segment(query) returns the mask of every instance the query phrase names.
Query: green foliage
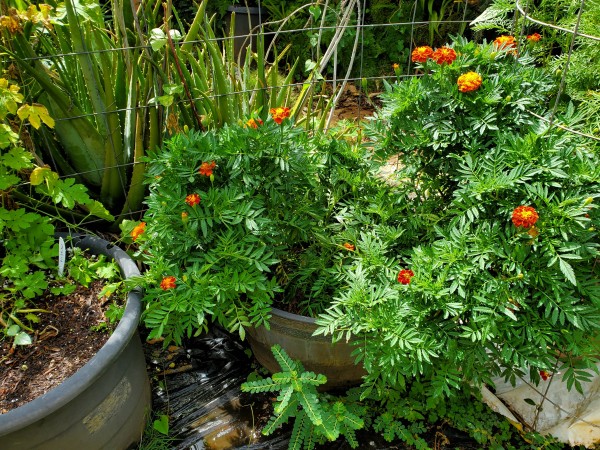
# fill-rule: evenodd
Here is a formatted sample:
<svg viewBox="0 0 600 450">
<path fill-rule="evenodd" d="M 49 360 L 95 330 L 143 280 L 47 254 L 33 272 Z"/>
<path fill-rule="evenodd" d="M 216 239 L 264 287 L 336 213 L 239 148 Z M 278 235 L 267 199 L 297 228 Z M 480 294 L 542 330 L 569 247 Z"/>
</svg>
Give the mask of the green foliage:
<svg viewBox="0 0 600 450">
<path fill-rule="evenodd" d="M 19 132 L 28 122 L 33 126 L 31 114 L 20 116 L 27 117 L 27 123 L 19 122 L 17 117 L 24 106 L 19 87 L 0 77 L 0 175 L 0 191 L 2 202 L 0 209 L 0 228 L 2 265 L 0 269 L 0 332 L 12 339 L 13 345 L 27 345 L 32 342 L 31 335 L 40 319 L 37 315 L 46 312 L 35 305 L 35 298 L 48 292 L 54 295 L 67 294 L 75 288 L 65 277 L 50 283 L 47 276 L 48 272 L 56 271 L 59 247 L 54 236 L 55 223 L 68 223 L 65 217 L 75 208 L 83 219 L 92 215 L 111 219 L 110 214 L 96 201 L 91 199 L 83 187 L 74 183 L 73 179 L 60 179 L 56 173 L 45 167 L 35 166 L 33 155 L 22 147 Z M 44 107 L 36 105 L 37 117 L 44 117 L 48 114 Z M 52 120 L 47 117 L 40 120 L 47 124 L 53 124 Z"/>
<path fill-rule="evenodd" d="M 556 363 L 574 388 L 586 380 L 599 352 L 588 338 L 598 332 L 600 291 L 595 280 L 598 276 L 598 152 L 589 143 L 553 127 L 527 113 L 524 108 L 546 113 L 540 106 L 551 85 L 545 72 L 535 68 L 527 52 L 516 58 L 509 49 L 500 50 L 491 44 L 474 45 L 459 38 L 452 44 L 459 57 L 451 64 L 440 66 L 430 60 L 418 68 L 425 74 L 389 87 L 380 116 L 371 129 L 372 145 L 383 160 L 397 154 L 398 162 L 393 178 L 398 198 L 407 206 L 407 214 L 397 226 L 405 231 L 396 240 L 395 255 L 374 271 L 374 264 L 346 266 L 340 276 L 349 287 L 336 295 L 330 308 L 317 319 L 320 333 L 331 333 L 337 340 L 356 334 L 362 343 L 355 354 L 369 372 L 364 385 L 379 392 L 392 386 L 402 391 L 412 379 L 421 382 L 426 401 L 453 396 L 467 385 L 489 384 L 495 375 L 510 379 L 554 368 Z M 463 93 L 457 87 L 457 77 L 472 70 L 482 75 L 483 83 L 478 89 Z M 532 207 L 539 215 L 538 221 L 522 227 L 510 220 L 520 205 Z M 415 274 L 408 285 L 397 283 L 391 275 L 400 268 L 409 269 Z"/>
<path fill-rule="evenodd" d="M 564 92 L 560 105 L 561 109 L 566 109 L 570 101 L 578 105 L 577 121 L 571 121 L 572 127 L 599 137 L 600 119 L 600 48 L 597 40 L 579 36 L 574 41 L 572 33 L 532 23 L 516 12 L 515 0 L 495 0 L 477 20 L 475 26 L 476 30 L 492 30 L 502 34 L 524 30 L 526 34 L 537 32 L 542 36 L 541 42 L 529 45 L 538 63 L 547 67 L 555 75 L 556 79 L 565 81 Z M 581 4 L 565 0 L 543 0 L 528 5 L 528 14 L 537 20 L 571 30 L 575 30 Z M 598 24 L 600 20 L 600 1 L 591 0 L 584 3 L 578 27 L 578 33 L 594 36 L 598 35 Z"/>
<path fill-rule="evenodd" d="M 354 434 L 355 430 L 362 428 L 364 424 L 362 419 L 348 409 L 342 401 L 330 400 L 329 396 L 317 393 L 317 386 L 325 384 L 327 380 L 324 375 L 306 371 L 300 362 L 292 360 L 279 345 L 274 345 L 271 350 L 282 370 L 268 378 L 251 381 L 242 384 L 241 388 L 243 392 L 257 393 L 266 392 L 279 392 L 277 399 L 274 404 L 274 415 L 264 427 L 262 431 L 263 435 L 270 435 L 280 426 L 287 423 L 291 417 L 295 419 L 291 437 L 287 449 L 314 449 L 316 443 L 336 440 L 340 435 L 344 435 L 352 448 L 358 448 L 358 443 Z"/>
<path fill-rule="evenodd" d="M 243 338 L 247 326 L 266 324 L 273 303 L 314 315 L 326 308 L 337 292 L 346 289 L 340 277 L 344 267 L 362 259 L 370 272 L 378 273 L 383 262 L 391 258 L 387 252 L 401 232 L 395 225 L 403 205 L 390 199 L 391 188 L 375 172 L 368 150 L 346 142 L 318 135 L 312 136 L 286 122 L 280 125 L 270 119 L 257 127 L 227 126 L 215 132 L 179 134 L 169 141 L 164 149 L 150 154 L 148 160 L 149 208 L 144 217 L 145 231 L 135 239 L 140 245 L 139 255 L 147 264 L 148 270 L 144 276 L 146 309 L 144 319 L 153 336 L 177 341 L 204 328 L 211 318 Z M 186 203 L 186 197 L 197 193 L 201 202 L 192 206 Z M 176 277 L 175 287 L 160 286 L 165 277 Z M 198 172 L 213 162 L 212 174 Z M 132 233 L 132 223 L 123 227 L 126 234 Z"/>
</svg>

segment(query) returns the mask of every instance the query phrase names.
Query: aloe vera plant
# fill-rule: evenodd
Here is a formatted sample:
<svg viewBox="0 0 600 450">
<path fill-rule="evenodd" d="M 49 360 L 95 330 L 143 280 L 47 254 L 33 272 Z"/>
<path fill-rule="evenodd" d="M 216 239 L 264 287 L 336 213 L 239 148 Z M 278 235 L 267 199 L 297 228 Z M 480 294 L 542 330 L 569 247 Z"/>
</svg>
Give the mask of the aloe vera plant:
<svg viewBox="0 0 600 450">
<path fill-rule="evenodd" d="M 40 155 L 45 161 L 54 163 L 62 175 L 76 175 L 113 213 L 121 215 L 139 209 L 144 193 L 142 182 L 143 166 L 137 162 L 146 148 L 153 147 L 159 143 L 158 112 L 155 108 L 144 108 L 146 100 L 155 87 L 155 68 L 145 56 L 139 38 L 129 41 L 135 34 L 124 28 L 126 6 L 119 0 L 114 0 L 113 30 L 107 28 L 98 3 L 67 0 L 53 10 L 31 5 L 25 10 L 10 8 L 8 17 L 13 18 L 13 26 L 2 28 L 2 48 L 16 64 L 23 84 L 29 86 L 28 95 L 32 100 L 45 105 L 56 120 L 54 133 L 43 131 L 38 135 L 45 149 Z"/>
</svg>

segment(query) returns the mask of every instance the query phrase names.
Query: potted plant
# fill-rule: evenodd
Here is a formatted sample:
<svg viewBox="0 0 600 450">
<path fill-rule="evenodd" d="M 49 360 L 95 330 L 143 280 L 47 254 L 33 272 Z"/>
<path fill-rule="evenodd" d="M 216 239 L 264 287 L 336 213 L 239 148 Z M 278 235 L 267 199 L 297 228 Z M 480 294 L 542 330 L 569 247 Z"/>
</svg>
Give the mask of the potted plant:
<svg viewBox="0 0 600 450">
<path fill-rule="evenodd" d="M 264 124 L 251 117 L 245 126 L 231 126 L 213 134 L 189 133 L 177 136 L 163 149 L 150 155 L 148 211 L 144 219 L 148 227 L 140 242 L 140 255 L 148 264 L 145 321 L 153 335 L 176 341 L 208 326 L 211 319 L 244 337 L 246 328 L 268 326 L 273 305 L 317 317 L 317 334 L 333 335 L 333 341 L 358 340 L 355 355 L 368 372 L 364 386 L 392 399 L 416 382 L 431 408 L 456 390 L 487 383 L 498 373 L 512 379 L 530 371 L 535 383 L 540 371 L 553 372 L 560 366 L 575 386 L 588 376 L 585 370 L 596 358 L 585 336 L 595 330 L 597 321 L 597 236 L 595 231 L 597 187 L 596 156 L 570 136 L 551 128 L 527 109 L 538 109 L 554 86 L 551 78 L 537 67 L 513 37 L 504 36 L 491 43 L 477 44 L 461 39 L 441 48 L 417 47 L 411 57 L 423 75 L 391 86 L 380 115 L 367 132 L 382 163 L 376 163 L 367 149 L 337 136 L 310 135 L 287 124 L 286 108 L 276 108 Z M 384 181 L 378 171 L 391 155 L 400 155 L 396 176 Z"/>
<path fill-rule="evenodd" d="M 2 240 L 2 265 L 0 272 L 2 283 L 2 301 L 0 305 L 0 326 L 2 347 L 10 350 L 2 356 L 5 363 L 11 354 L 36 343 L 46 330 L 36 328 L 41 316 L 47 313 L 36 300 L 40 295 L 66 295 L 73 291 L 72 280 L 60 275 L 65 263 L 64 254 L 54 233 L 56 223 L 68 224 L 68 220 L 84 220 L 91 215 L 108 220 L 113 218 L 99 202 L 90 198 L 84 188 L 72 179 L 62 179 L 48 168 L 34 165 L 34 154 L 21 146 L 20 137 L 8 124 L 19 124 L 18 117 L 35 128 L 55 125 L 44 106 L 24 104 L 18 86 L 5 79 L 0 79 L 0 154 L 1 180 L 3 204 L 0 209 Z M 140 314 L 140 291 L 132 290 L 128 295 L 122 318 L 105 345 L 77 372 L 46 393 L 25 404 L 0 415 L 0 437 L 5 449 L 45 448 L 125 448 L 139 440 L 150 403 L 149 381 L 137 328 Z M 121 250 L 98 238 L 81 236 L 72 239 L 73 245 L 115 259 L 126 279 L 140 273 L 135 263 Z M 24 373 L 29 369 L 25 366 L 20 366 Z M 67 240 L 64 234 L 60 239 Z"/>
</svg>

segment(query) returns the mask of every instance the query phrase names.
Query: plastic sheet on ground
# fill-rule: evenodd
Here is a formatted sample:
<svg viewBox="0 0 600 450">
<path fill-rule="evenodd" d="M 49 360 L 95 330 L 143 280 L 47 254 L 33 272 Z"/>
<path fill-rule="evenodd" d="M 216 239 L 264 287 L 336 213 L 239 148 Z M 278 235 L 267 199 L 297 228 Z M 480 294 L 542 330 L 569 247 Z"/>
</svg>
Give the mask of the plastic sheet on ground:
<svg viewBox="0 0 600 450">
<path fill-rule="evenodd" d="M 251 361 L 244 348 L 236 341 L 224 333 L 215 330 L 210 335 L 192 340 L 187 349 L 171 347 L 165 358 L 164 352 L 158 357 L 156 348 L 148 357 L 155 373 L 155 388 L 153 394 L 153 410 L 170 414 L 170 433 L 178 439 L 173 450 L 188 449 L 192 450 L 253 449 L 287 449 L 288 435 L 284 434 L 271 437 L 262 437 L 255 421 L 260 415 L 267 416 L 264 412 L 259 411 L 260 403 L 240 392 L 240 386 L 246 379 L 251 370 Z"/>
<path fill-rule="evenodd" d="M 567 383 L 562 381 L 562 373 L 556 373 L 536 386 L 520 378 L 514 386 L 500 378 L 493 381 L 496 386 L 494 394 L 486 388 L 482 389 L 483 399 L 492 409 L 508 418 L 515 425 L 520 428 L 535 430 L 543 435 L 552 435 L 560 441 L 573 446 L 582 445 L 590 449 L 600 443 L 600 376 L 595 376 L 591 382 L 582 383 L 583 395 L 574 388 L 567 390 Z"/>
<path fill-rule="evenodd" d="M 147 360 L 153 381 L 153 410 L 159 414 L 168 414 L 170 418 L 170 435 L 176 439 L 172 450 L 287 450 L 291 429 L 291 423 L 279 430 L 273 436 L 263 436 L 260 431 L 269 418 L 272 411 L 271 405 L 274 394 L 270 393 L 259 395 L 241 393 L 240 386 L 253 369 L 248 349 L 240 342 L 225 332 L 214 329 L 208 335 L 188 341 L 185 348 L 171 347 L 165 351 L 160 343 L 145 346 Z M 405 446 L 385 442 L 381 435 L 367 430 L 359 430 L 357 437 L 363 450 L 397 450 Z M 450 428 L 443 430 L 445 438 L 452 442 L 452 448 L 474 449 L 472 440 L 467 436 Z M 351 450 L 343 438 L 317 447 L 321 450 Z"/>
</svg>

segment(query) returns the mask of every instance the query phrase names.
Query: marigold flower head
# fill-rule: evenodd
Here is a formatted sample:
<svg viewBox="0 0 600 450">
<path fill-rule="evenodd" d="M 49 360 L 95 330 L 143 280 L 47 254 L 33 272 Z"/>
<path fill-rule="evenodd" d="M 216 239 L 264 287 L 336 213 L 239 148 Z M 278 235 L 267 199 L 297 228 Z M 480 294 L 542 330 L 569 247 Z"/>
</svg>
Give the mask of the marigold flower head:
<svg viewBox="0 0 600 450">
<path fill-rule="evenodd" d="M 146 222 L 142 222 L 140 223 L 134 227 L 130 234 L 134 241 L 141 235 L 145 232 L 146 224 Z"/>
<path fill-rule="evenodd" d="M 392 63 L 392 69 L 395 71 L 399 70 L 400 67 L 398 63 L 394 63 L 393 65 Z"/>
<path fill-rule="evenodd" d="M 527 35 L 527 37 L 526 37 L 529 42 L 539 42 L 541 39 L 542 38 L 540 34 L 538 33 L 534 33 L 530 35 Z"/>
<path fill-rule="evenodd" d="M 464 93 L 474 91 L 480 87 L 482 83 L 482 77 L 477 73 L 472 71 L 461 75 L 457 81 L 459 91 Z"/>
<path fill-rule="evenodd" d="M 527 228 L 531 227 L 536 223 L 539 218 L 538 214 L 534 208 L 529 206 L 522 206 L 516 207 L 512 214 L 512 220 L 513 224 L 517 227 L 522 227 Z"/>
<path fill-rule="evenodd" d="M 259 118 L 250 118 L 246 123 L 247 126 L 252 128 L 257 130 L 259 125 L 263 125 L 263 121 Z"/>
<path fill-rule="evenodd" d="M 277 124 L 282 124 L 283 120 L 289 117 L 290 117 L 290 109 L 287 107 L 279 107 L 275 108 L 270 108 L 270 113 L 273 119 Z"/>
<path fill-rule="evenodd" d="M 183 223 L 186 225 L 189 219 L 189 214 L 185 211 L 184 210 L 181 214 L 181 218 Z"/>
<path fill-rule="evenodd" d="M 542 380 L 547 381 L 550 376 L 550 375 L 547 371 L 543 370 L 540 370 L 539 373 Z"/>
<path fill-rule="evenodd" d="M 210 163 L 206 162 L 202 163 L 199 169 L 199 174 L 202 175 L 209 177 L 213 174 L 213 169 L 214 169 L 216 165 L 215 161 L 211 161 Z"/>
<path fill-rule="evenodd" d="M 165 291 L 176 287 L 176 278 L 173 276 L 166 276 L 168 277 L 164 277 L 160 284 L 160 288 Z"/>
<path fill-rule="evenodd" d="M 195 194 L 190 194 L 186 196 L 185 201 L 188 205 L 192 207 L 199 204 L 201 200 L 200 196 L 198 194 L 194 193 Z"/>
<path fill-rule="evenodd" d="M 413 62 L 425 63 L 429 58 L 431 58 L 434 52 L 432 48 L 428 46 L 419 46 L 421 47 L 416 47 L 413 51 L 411 55 Z"/>
<path fill-rule="evenodd" d="M 355 246 L 352 244 L 347 242 L 343 244 L 343 247 L 350 251 L 354 251 L 355 250 Z"/>
<path fill-rule="evenodd" d="M 493 43 L 495 47 L 499 48 L 500 49 L 509 49 L 516 48 L 516 41 L 514 37 L 515 36 L 507 35 L 502 35 L 495 39 Z"/>
<path fill-rule="evenodd" d="M 401 284 L 406 285 L 410 284 L 412 276 L 413 277 L 414 277 L 414 273 L 412 270 L 408 269 L 404 269 L 400 271 L 398 275 L 398 280 Z"/>
<path fill-rule="evenodd" d="M 431 57 L 436 63 L 441 65 L 446 64 L 450 64 L 456 59 L 457 55 L 454 49 L 445 46 L 437 49 L 432 53 Z"/>
</svg>

